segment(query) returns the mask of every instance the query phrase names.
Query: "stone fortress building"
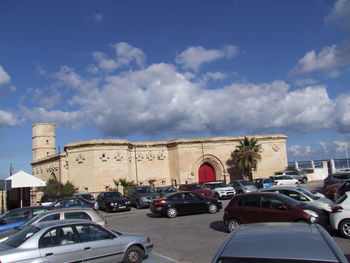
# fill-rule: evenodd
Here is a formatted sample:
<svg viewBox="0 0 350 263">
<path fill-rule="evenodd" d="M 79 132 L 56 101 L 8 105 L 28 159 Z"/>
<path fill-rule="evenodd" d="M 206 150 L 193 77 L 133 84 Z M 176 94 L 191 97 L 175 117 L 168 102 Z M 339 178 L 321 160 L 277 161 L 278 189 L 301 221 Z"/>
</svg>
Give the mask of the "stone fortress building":
<svg viewBox="0 0 350 263">
<path fill-rule="evenodd" d="M 179 139 L 164 141 L 136 142 L 116 139 L 100 139 L 74 142 L 64 145 L 64 152 L 56 153 L 56 124 L 38 123 L 32 126 L 32 151 L 33 155 L 32 166 L 33 175 L 45 180 L 55 179 L 63 183 L 69 181 L 77 187 L 79 192 L 98 192 L 107 190 L 115 187 L 113 181 L 122 178 L 140 185 L 177 185 L 185 183 L 225 180 L 227 182 L 234 178 L 238 178 L 239 174 L 234 174 L 230 161 L 232 153 L 243 137 L 239 136 L 231 137 L 222 137 Z M 287 168 L 286 136 L 279 134 L 272 135 L 258 135 L 254 136 L 262 147 L 262 158 L 253 174 L 254 178 L 271 176 L 275 172 Z"/>
</svg>

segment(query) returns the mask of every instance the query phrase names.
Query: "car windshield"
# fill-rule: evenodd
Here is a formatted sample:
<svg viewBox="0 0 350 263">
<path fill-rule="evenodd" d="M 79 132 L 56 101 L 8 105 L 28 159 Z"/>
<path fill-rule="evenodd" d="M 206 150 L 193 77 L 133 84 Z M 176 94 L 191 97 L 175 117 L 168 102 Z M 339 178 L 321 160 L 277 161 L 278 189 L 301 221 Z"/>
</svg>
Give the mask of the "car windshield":
<svg viewBox="0 0 350 263">
<path fill-rule="evenodd" d="M 306 188 L 302 187 L 299 187 L 299 190 L 303 193 L 309 197 L 314 200 L 318 199 L 320 198 L 316 196 L 310 191 Z"/>
<path fill-rule="evenodd" d="M 28 221 L 24 224 L 17 228 L 20 230 L 23 229 L 28 226 L 30 225 L 39 218 L 42 214 L 39 214 L 33 217 Z"/>
<path fill-rule="evenodd" d="M 123 196 L 118 192 L 111 192 L 109 193 L 105 193 L 105 196 L 108 198 L 122 198 Z"/>
<path fill-rule="evenodd" d="M 249 181 L 240 181 L 241 184 L 245 186 L 253 185 L 253 183 Z"/>
<path fill-rule="evenodd" d="M 93 196 L 90 194 L 85 194 L 81 195 L 82 198 L 87 200 L 94 201 L 95 200 Z"/>
<path fill-rule="evenodd" d="M 5 241 L 3 243 L 11 247 L 17 247 L 19 246 L 41 229 L 38 228 L 33 226 L 29 226 L 16 233 L 11 236 Z"/>
<path fill-rule="evenodd" d="M 196 185 L 189 185 L 189 189 L 194 190 L 199 190 L 204 188 L 199 184 L 194 184 Z"/>
<path fill-rule="evenodd" d="M 138 187 L 137 189 L 136 187 L 136 192 L 139 193 L 154 193 L 155 191 L 153 188 L 149 187 Z"/>
<path fill-rule="evenodd" d="M 296 206 L 300 205 L 302 203 L 292 198 L 285 195 L 279 195 L 279 197 L 283 200 Z"/>
<path fill-rule="evenodd" d="M 334 204 L 339 204 L 343 202 L 343 201 L 347 199 L 347 195 L 344 195 L 342 196 L 335 201 Z"/>
</svg>

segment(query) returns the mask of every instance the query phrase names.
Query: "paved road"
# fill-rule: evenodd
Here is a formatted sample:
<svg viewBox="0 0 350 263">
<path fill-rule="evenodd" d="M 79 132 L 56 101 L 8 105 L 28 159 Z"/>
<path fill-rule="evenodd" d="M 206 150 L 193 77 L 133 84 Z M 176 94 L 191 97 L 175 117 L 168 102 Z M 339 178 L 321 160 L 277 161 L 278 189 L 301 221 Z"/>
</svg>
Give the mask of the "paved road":
<svg viewBox="0 0 350 263">
<path fill-rule="evenodd" d="M 160 217 L 150 213 L 149 209 L 138 210 L 133 208 L 130 212 L 124 212 L 108 214 L 101 212 L 108 222 L 108 227 L 123 232 L 130 232 L 147 234 L 151 237 L 154 243 L 154 252 L 151 257 L 143 263 L 171 263 L 175 262 L 184 263 L 203 263 L 210 262 L 216 251 L 226 238 L 228 234 L 224 230 L 222 220 L 223 214 L 223 210 L 216 214 L 199 214 L 195 215 L 181 216 L 171 219 Z M 350 259 L 350 240 L 345 239 L 333 232 L 330 232 L 346 256 Z M 320 187 L 320 182 L 313 182 L 306 185 L 314 189 Z M 223 202 L 223 207 L 227 207 L 228 199 Z"/>
</svg>

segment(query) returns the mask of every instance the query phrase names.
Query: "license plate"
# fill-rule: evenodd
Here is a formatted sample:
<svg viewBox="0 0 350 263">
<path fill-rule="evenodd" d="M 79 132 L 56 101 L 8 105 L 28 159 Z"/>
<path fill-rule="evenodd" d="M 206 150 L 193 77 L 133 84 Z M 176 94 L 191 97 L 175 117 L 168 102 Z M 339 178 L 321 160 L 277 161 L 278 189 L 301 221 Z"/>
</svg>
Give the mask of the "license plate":
<svg viewBox="0 0 350 263">
<path fill-rule="evenodd" d="M 126 206 L 119 206 L 119 208 L 126 208 Z"/>
</svg>

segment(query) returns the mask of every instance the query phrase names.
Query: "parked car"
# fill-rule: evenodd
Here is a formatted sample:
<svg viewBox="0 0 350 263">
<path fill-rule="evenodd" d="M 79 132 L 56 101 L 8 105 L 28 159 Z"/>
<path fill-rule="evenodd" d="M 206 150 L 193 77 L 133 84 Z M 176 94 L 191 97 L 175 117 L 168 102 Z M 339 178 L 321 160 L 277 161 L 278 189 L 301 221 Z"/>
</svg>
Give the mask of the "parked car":
<svg viewBox="0 0 350 263">
<path fill-rule="evenodd" d="M 209 197 L 214 195 L 211 194 L 213 194 L 211 190 L 203 188 L 204 187 L 200 184 L 194 183 L 190 184 L 183 184 L 179 186 L 178 190 L 181 191 L 189 191 L 197 193 L 201 195 L 207 196 Z"/>
<path fill-rule="evenodd" d="M 93 196 L 92 194 L 88 193 L 75 193 L 74 192 L 73 197 L 76 197 L 84 199 L 95 204 L 95 209 L 98 210 L 99 210 L 98 204 L 96 200 Z"/>
<path fill-rule="evenodd" d="M 342 173 L 337 173 L 328 175 L 328 177 L 324 179 L 324 189 L 329 185 L 337 183 L 350 182 L 350 173 L 348 172 L 344 172 Z"/>
<path fill-rule="evenodd" d="M 232 186 L 228 186 L 225 182 L 208 182 L 201 185 L 205 188 L 211 190 L 212 194 L 213 195 L 218 199 L 232 198 L 233 195 L 237 193 L 236 192 L 235 190 Z"/>
<path fill-rule="evenodd" d="M 145 208 L 149 207 L 153 200 L 156 199 L 160 198 L 160 194 L 156 192 L 154 188 L 150 186 L 130 186 L 125 193 L 126 197 L 128 198 L 132 205 L 136 206 L 137 209 Z"/>
<path fill-rule="evenodd" d="M 293 184 L 291 185 L 299 184 L 299 182 L 298 180 L 291 177 L 292 176 L 284 175 L 279 175 L 281 176 L 276 176 L 270 177 L 274 180 L 274 184 L 277 185 L 285 185 L 289 184 L 287 185 Z"/>
<path fill-rule="evenodd" d="M 52 207 L 55 209 L 61 208 L 78 207 L 83 207 L 92 208 L 96 210 L 97 212 L 97 207 L 96 203 L 90 202 L 81 198 L 71 197 L 69 198 L 65 198 L 59 199 L 52 203 L 51 207 Z"/>
<path fill-rule="evenodd" d="M 242 194 L 234 196 L 225 209 L 223 218 L 225 227 L 228 232 L 230 232 L 236 228 L 240 224 L 266 222 L 293 222 L 298 221 L 314 223 L 325 224 L 325 215 L 323 211 L 313 206 L 302 203 L 282 194 L 261 192 Z"/>
<path fill-rule="evenodd" d="M 344 183 L 334 183 L 336 184 L 327 185 L 325 188 L 324 193 L 325 191 L 325 196 L 330 199 L 333 200 L 337 199 L 336 198 L 337 190 L 339 186 L 343 184 Z"/>
<path fill-rule="evenodd" d="M 233 180 L 229 185 L 233 187 L 235 189 L 236 193 L 245 193 L 254 192 L 258 190 L 258 189 L 254 184 L 253 182 L 245 180 Z"/>
<path fill-rule="evenodd" d="M 108 230 L 99 225 L 92 222 L 78 220 L 62 220 L 60 221 L 49 221 L 30 225 L 13 235 L 1 244 L 0 258 L 1 262 L 76 262 L 110 262 L 139 263 L 150 254 L 153 247 L 153 244 L 148 236 L 144 235 L 121 233 L 114 231 Z"/>
<path fill-rule="evenodd" d="M 158 193 L 162 196 L 167 195 L 165 194 L 173 193 L 177 191 L 176 187 L 172 186 L 160 186 L 162 187 L 157 187 L 156 186 L 155 191 Z"/>
<path fill-rule="evenodd" d="M 207 197 L 193 192 L 177 192 L 175 193 L 166 195 L 166 196 L 160 199 L 153 201 L 150 207 L 150 209 L 152 212 L 160 214 L 169 218 L 173 218 L 180 214 L 183 215 L 183 214 L 208 213 L 214 214 L 219 211 L 222 207 L 222 203 L 216 199 Z"/>
<path fill-rule="evenodd" d="M 335 202 L 335 206 L 333 209 L 333 213 L 330 214 L 330 224 L 332 228 L 339 231 L 341 235 L 345 237 L 346 238 L 350 238 L 350 192 L 347 192 L 337 200 Z"/>
<path fill-rule="evenodd" d="M 342 183 L 336 190 L 335 199 L 336 200 L 345 194 L 346 192 L 350 191 L 350 182 L 346 182 Z"/>
<path fill-rule="evenodd" d="M 274 185 L 274 183 L 273 179 L 269 178 L 257 178 L 253 180 L 253 183 L 258 189 L 263 188 L 267 188 L 273 185 Z"/>
<path fill-rule="evenodd" d="M 29 207 L 19 208 L 11 210 L 0 217 L 0 232 L 9 229 L 21 226 L 22 225 L 36 215 L 52 209 L 51 207 L 43 206 L 32 206 L 34 207 Z"/>
<path fill-rule="evenodd" d="M 100 209 L 106 211 L 106 212 L 119 211 L 128 211 L 131 209 L 131 205 L 129 200 L 120 193 L 118 192 L 101 192 L 97 197 L 97 202 Z"/>
<path fill-rule="evenodd" d="M 302 223 L 262 223 L 256 224 L 240 225 L 224 242 L 217 251 L 211 263 L 236 263 L 240 262 L 261 263 L 283 262 L 304 263 L 318 263 L 322 262 L 335 263 L 347 263 L 347 260 L 335 241 L 320 225 L 314 224 L 311 225 Z"/>
<path fill-rule="evenodd" d="M 22 225 L 18 227 L 13 228 L 0 232 L 0 242 L 5 241 L 8 237 L 30 225 L 42 222 L 57 220 L 78 219 L 92 221 L 100 225 L 105 227 L 107 225 L 107 221 L 102 218 L 95 210 L 88 208 L 67 208 L 63 209 L 48 210 L 33 217 L 28 221 Z"/>
<path fill-rule="evenodd" d="M 42 206 L 48 206 L 52 205 L 53 202 L 64 197 L 60 196 L 61 195 L 43 195 L 41 198 L 40 202 L 37 202 Z"/>
<path fill-rule="evenodd" d="M 326 211 L 327 212 L 332 212 L 332 207 L 333 203 L 330 199 L 317 197 L 305 188 L 298 187 L 298 185 L 275 185 L 277 186 L 272 186 L 266 189 L 262 189 L 259 191 L 266 192 L 273 192 L 282 194 L 292 198 L 296 200 L 306 204 L 315 206 Z"/>
<path fill-rule="evenodd" d="M 277 172 L 276 171 L 275 176 L 286 175 L 287 175 L 299 181 L 299 182 L 304 184 L 307 183 L 308 179 L 307 175 L 303 173 L 296 171 L 292 171 L 286 170 L 288 171 Z"/>
</svg>

